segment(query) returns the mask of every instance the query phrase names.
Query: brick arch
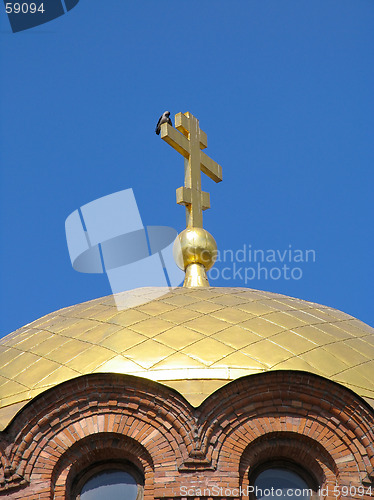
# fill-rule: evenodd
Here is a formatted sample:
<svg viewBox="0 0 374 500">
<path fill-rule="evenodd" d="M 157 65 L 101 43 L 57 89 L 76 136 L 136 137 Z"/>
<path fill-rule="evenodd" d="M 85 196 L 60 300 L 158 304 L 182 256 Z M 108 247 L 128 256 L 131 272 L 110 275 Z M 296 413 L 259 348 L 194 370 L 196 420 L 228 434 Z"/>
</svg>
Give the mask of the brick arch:
<svg viewBox="0 0 374 500">
<path fill-rule="evenodd" d="M 152 463 L 160 464 L 164 460 L 175 460 L 175 451 L 168 440 L 155 426 L 152 422 L 147 422 L 143 419 L 125 414 L 113 415 L 112 411 L 102 408 L 100 415 L 92 411 L 89 415 L 80 415 L 79 419 L 75 419 L 68 425 L 62 425 L 58 428 L 52 429 L 48 433 L 44 431 L 40 436 L 36 436 L 29 448 L 23 455 L 28 464 L 22 471 L 28 479 L 32 480 L 47 470 L 53 471 L 59 459 L 67 453 L 70 448 L 83 440 L 90 439 L 95 440 L 97 435 L 109 435 L 113 433 L 124 436 L 143 447 L 152 459 Z"/>
<path fill-rule="evenodd" d="M 244 490 L 249 486 L 249 477 L 251 470 L 263 464 L 276 460 L 287 460 L 296 464 L 308 472 L 318 486 L 321 486 L 327 482 L 333 482 L 338 475 L 338 470 L 333 459 L 318 442 L 308 437 L 292 432 L 274 432 L 268 433 L 252 441 L 246 448 L 241 456 L 239 468 L 240 484 Z"/>
<path fill-rule="evenodd" d="M 105 460 L 125 461 L 132 464 L 142 475 L 144 479 L 144 500 L 152 498 L 152 488 L 154 476 L 154 466 L 152 458 L 145 448 L 133 439 L 118 433 L 108 433 L 110 432 L 91 435 L 78 441 L 73 445 L 63 454 L 55 465 L 51 477 L 51 500 L 67 500 L 73 483 L 78 474 L 83 470 Z"/>
<path fill-rule="evenodd" d="M 203 403 L 198 412 L 198 429 L 197 446 L 213 465 L 219 467 L 223 464 L 226 456 L 239 467 L 240 458 L 248 444 L 266 433 L 277 432 L 290 432 L 311 437 L 319 435 L 318 440 L 329 454 L 339 461 L 339 476 L 347 478 L 352 474 L 362 479 L 371 475 L 374 463 L 374 413 L 361 398 L 345 387 L 316 375 L 304 372 L 277 371 L 244 377 L 221 388 Z M 342 456 L 347 457 L 347 461 L 341 461 Z"/>
<path fill-rule="evenodd" d="M 234 463 L 240 468 L 240 462 L 247 446 L 259 439 L 272 435 L 277 435 L 279 440 L 283 440 L 283 436 L 291 436 L 301 444 L 303 438 L 305 444 L 307 439 L 309 444 L 313 443 L 313 448 L 318 448 L 321 457 L 331 457 L 332 461 L 327 460 L 329 467 L 324 467 L 325 476 L 331 477 L 327 470 L 336 472 L 336 477 L 344 478 L 361 477 L 359 473 L 363 471 L 363 461 L 356 458 L 352 452 L 355 448 L 353 441 L 350 446 L 343 442 L 334 430 L 328 428 L 328 422 L 319 422 L 314 419 L 277 416 L 276 415 L 259 416 L 242 424 L 238 429 L 229 436 L 225 435 L 225 440 L 220 451 L 220 468 L 224 469 Z M 229 464 L 225 464 L 226 450 L 231 450 Z M 306 451 L 306 444 L 298 449 Z M 289 424 L 292 419 L 293 425 Z M 310 433 L 315 438 L 310 437 Z M 342 458 L 347 459 L 342 462 Z"/>
<path fill-rule="evenodd" d="M 193 431 L 195 420 L 189 404 L 175 391 L 152 381 L 129 376 L 112 374 L 97 374 L 80 377 L 64 383 L 39 396 L 23 409 L 4 434 L 8 444 L 5 457 L 22 480 L 22 485 L 43 483 L 44 491 L 51 486 L 51 475 L 58 461 L 76 442 L 99 433 L 115 433 L 123 435 L 139 443 L 147 452 L 155 465 L 159 467 L 165 463 L 176 463 L 179 467 L 187 457 L 193 446 Z M 50 498 L 48 495 L 39 498 Z"/>
</svg>

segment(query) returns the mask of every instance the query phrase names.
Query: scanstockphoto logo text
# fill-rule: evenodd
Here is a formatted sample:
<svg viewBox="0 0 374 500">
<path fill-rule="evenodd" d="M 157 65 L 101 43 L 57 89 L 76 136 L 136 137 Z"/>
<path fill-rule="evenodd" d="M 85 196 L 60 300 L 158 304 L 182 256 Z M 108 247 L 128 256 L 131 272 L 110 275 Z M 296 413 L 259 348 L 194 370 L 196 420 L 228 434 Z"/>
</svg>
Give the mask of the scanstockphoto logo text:
<svg viewBox="0 0 374 500">
<path fill-rule="evenodd" d="M 253 494 L 257 498 L 265 497 L 266 498 L 298 498 L 303 499 L 307 497 L 310 498 L 315 495 L 318 498 L 360 498 L 373 495 L 373 490 L 372 486 L 364 486 L 342 485 L 335 484 L 335 486 L 329 485 L 321 487 L 315 492 L 310 488 L 303 489 L 299 488 L 275 488 L 272 486 L 265 488 L 260 488 L 256 486 L 248 486 L 244 488 L 241 486 L 237 488 L 224 488 L 217 485 L 213 485 L 209 488 L 205 488 L 181 486 L 178 494 L 182 497 L 212 497 L 216 496 L 225 497 L 248 497 Z"/>
<path fill-rule="evenodd" d="M 209 271 L 208 275 L 209 279 L 212 283 L 217 280 L 237 280 L 242 281 L 246 285 L 251 282 L 257 280 L 293 280 L 297 281 L 303 278 L 304 274 L 310 265 L 315 263 L 317 258 L 317 253 L 315 249 L 305 249 L 295 248 L 290 243 L 286 248 L 270 249 L 255 248 L 252 244 L 243 244 L 242 248 L 217 250 L 217 254 L 216 265 Z"/>
</svg>

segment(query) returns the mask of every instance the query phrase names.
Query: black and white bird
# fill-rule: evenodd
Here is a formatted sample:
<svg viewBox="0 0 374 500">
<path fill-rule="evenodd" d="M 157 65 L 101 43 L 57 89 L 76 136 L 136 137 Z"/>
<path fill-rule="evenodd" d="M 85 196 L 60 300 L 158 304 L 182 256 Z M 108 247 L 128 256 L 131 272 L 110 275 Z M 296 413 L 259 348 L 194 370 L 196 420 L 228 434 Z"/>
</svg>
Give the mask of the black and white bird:
<svg viewBox="0 0 374 500">
<path fill-rule="evenodd" d="M 172 121 L 170 117 L 170 111 L 165 111 L 161 116 L 158 121 L 155 131 L 156 134 L 159 135 L 161 130 L 161 125 L 164 123 L 168 123 L 171 125 L 172 125 Z"/>
</svg>

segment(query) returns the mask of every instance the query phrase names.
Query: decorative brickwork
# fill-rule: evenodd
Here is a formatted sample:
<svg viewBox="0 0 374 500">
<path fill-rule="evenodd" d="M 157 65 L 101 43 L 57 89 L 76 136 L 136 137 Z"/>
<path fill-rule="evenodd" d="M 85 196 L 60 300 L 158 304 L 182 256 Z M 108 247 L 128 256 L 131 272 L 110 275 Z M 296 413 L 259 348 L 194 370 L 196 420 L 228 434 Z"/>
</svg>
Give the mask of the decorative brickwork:
<svg viewBox="0 0 374 500">
<path fill-rule="evenodd" d="M 348 389 L 321 377 L 304 372 L 276 371 L 246 377 L 230 383 L 213 394 L 196 410 L 176 391 L 149 380 L 125 375 L 103 374 L 86 375 L 63 383 L 41 394 L 27 405 L 0 436 L 1 466 L 0 495 L 14 500 L 23 499 L 68 500 L 76 477 L 84 470 L 101 461 L 108 460 L 132 464 L 144 478 L 144 500 L 159 499 L 201 498 L 232 499 L 241 498 L 239 487 L 246 491 L 253 470 L 265 463 L 277 460 L 289 461 L 306 470 L 317 487 L 330 487 L 329 494 L 323 498 L 335 499 L 333 492 L 334 484 L 359 486 L 372 484 L 374 494 L 374 411 L 363 400 Z M 366 494 L 360 498 L 369 499 L 370 495 Z"/>
</svg>

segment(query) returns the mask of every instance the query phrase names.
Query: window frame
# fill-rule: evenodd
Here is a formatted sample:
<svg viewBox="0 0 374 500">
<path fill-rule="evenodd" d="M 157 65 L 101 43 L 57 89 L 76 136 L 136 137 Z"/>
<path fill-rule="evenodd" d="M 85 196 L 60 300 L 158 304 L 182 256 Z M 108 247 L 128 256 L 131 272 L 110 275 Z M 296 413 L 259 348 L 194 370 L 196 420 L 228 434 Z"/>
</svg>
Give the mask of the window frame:
<svg viewBox="0 0 374 500">
<path fill-rule="evenodd" d="M 319 483 L 312 474 L 299 464 L 288 459 L 279 458 L 277 459 L 269 460 L 253 467 L 249 472 L 249 486 L 255 486 L 255 482 L 260 474 L 266 470 L 275 469 L 282 469 L 297 474 L 306 483 L 308 488 L 312 491 L 311 500 L 318 500 L 319 498 L 318 491 L 320 487 Z M 254 493 L 249 493 L 249 500 L 256 500 Z"/>
<path fill-rule="evenodd" d="M 137 468 L 133 466 L 133 464 L 123 461 L 117 460 L 105 460 L 107 461 L 97 462 L 87 467 L 77 475 L 73 482 L 71 490 L 71 500 L 81 500 L 81 491 L 84 485 L 92 478 L 102 472 L 117 471 L 125 472 L 131 475 L 135 480 L 138 486 L 136 500 L 142 500 L 144 495 L 144 480 L 143 476 Z"/>
</svg>

